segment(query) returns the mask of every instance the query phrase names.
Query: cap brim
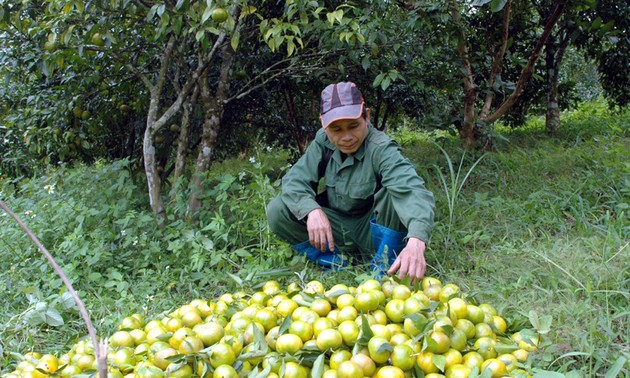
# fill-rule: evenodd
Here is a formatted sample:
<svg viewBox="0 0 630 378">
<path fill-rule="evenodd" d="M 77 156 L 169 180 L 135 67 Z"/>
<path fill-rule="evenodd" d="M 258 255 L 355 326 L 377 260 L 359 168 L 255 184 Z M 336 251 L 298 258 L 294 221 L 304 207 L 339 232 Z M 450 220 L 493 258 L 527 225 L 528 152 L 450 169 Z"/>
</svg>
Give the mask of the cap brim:
<svg viewBox="0 0 630 378">
<path fill-rule="evenodd" d="M 364 104 L 348 105 L 332 109 L 328 112 L 320 116 L 323 128 L 327 128 L 331 123 L 338 120 L 347 119 L 355 119 L 360 117 L 363 111 Z"/>
</svg>

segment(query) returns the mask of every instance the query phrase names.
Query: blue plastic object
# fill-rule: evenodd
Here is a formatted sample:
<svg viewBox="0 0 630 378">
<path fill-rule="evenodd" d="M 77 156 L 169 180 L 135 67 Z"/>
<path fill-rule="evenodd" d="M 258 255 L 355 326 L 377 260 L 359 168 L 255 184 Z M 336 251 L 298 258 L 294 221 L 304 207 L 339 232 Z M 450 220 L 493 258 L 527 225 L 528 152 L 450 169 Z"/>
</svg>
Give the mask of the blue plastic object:
<svg viewBox="0 0 630 378">
<path fill-rule="evenodd" d="M 376 253 L 372 259 L 371 266 L 373 274 L 376 278 L 382 277 L 395 260 L 406 244 L 404 240 L 407 234 L 404 232 L 396 231 L 376 223 L 376 219 L 371 219 L 370 224 L 374 245 L 376 249 Z"/>
<path fill-rule="evenodd" d="M 323 252 L 311 245 L 309 241 L 304 241 L 306 242 L 299 243 L 292 246 L 297 252 L 306 256 L 310 260 L 325 268 L 329 268 L 333 270 L 338 270 L 348 265 L 348 262 L 342 256 L 336 246 L 333 252 Z"/>
<path fill-rule="evenodd" d="M 304 255 L 310 260 L 316 262 L 318 257 L 324 252 L 312 246 L 308 240 L 307 241 L 300 243 L 292 245 L 292 248 L 299 253 Z"/>
<path fill-rule="evenodd" d="M 329 252 L 323 253 L 318 257 L 316 262 L 320 265 L 324 267 L 329 268 L 336 271 L 343 268 L 348 266 L 348 260 L 344 259 L 342 255 L 338 254 L 338 251 L 335 247 L 335 252 Z"/>
</svg>

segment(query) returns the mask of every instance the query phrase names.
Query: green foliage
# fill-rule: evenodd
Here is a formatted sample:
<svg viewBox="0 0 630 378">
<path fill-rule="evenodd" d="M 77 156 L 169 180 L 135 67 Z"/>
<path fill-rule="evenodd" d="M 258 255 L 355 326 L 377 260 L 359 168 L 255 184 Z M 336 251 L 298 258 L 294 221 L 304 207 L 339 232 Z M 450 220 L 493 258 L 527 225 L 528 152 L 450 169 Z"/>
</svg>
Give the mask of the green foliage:
<svg viewBox="0 0 630 378">
<path fill-rule="evenodd" d="M 625 107 L 630 101 L 630 77 L 624 73 L 630 51 L 630 41 L 622 36 L 626 35 L 630 29 L 630 6 L 626 3 L 619 3 L 597 2 L 589 11 L 581 26 L 587 31 L 578 42 L 578 46 L 584 49 L 590 57 L 594 58 L 598 64 L 598 68 L 601 83 L 607 99 L 611 106 Z"/>
<path fill-rule="evenodd" d="M 281 174 L 273 171 L 278 167 L 285 166 L 288 155 L 282 151 L 277 152 L 270 146 L 263 150 L 255 150 L 254 155 L 245 160 L 240 160 L 218 163 L 204 179 L 204 186 L 209 189 L 202 197 L 203 203 L 198 230 L 192 229 L 186 222 L 174 220 L 167 228 L 165 239 L 168 243 L 167 248 L 178 260 L 188 262 L 187 268 L 192 278 L 204 285 L 212 278 L 205 273 L 207 269 L 214 269 L 237 272 L 250 267 L 264 265 L 270 266 L 274 259 L 282 256 L 269 256 L 268 251 L 274 249 L 274 242 L 266 222 L 265 207 L 277 190 L 276 184 L 269 178 Z M 173 208 L 169 219 L 181 219 L 186 209 L 185 192 L 177 192 L 177 203 Z"/>
<path fill-rule="evenodd" d="M 436 175 L 440 180 L 441 185 L 448 207 L 448 233 L 450 234 L 455 218 L 455 214 L 457 206 L 457 202 L 463 188 L 471 174 L 484 156 L 482 155 L 464 172 L 463 172 L 466 155 L 465 150 L 462 154 L 460 162 L 456 169 L 448 153 L 443 148 L 438 145 L 438 147 L 446 159 L 448 171 L 446 176 L 436 165 L 435 168 Z"/>
<path fill-rule="evenodd" d="M 58 327 L 64 324 L 63 312 L 69 312 L 68 316 L 76 316 L 78 311 L 69 311 L 76 308 L 75 301 L 68 292 L 64 291 L 62 295 L 54 294 L 46 298 L 40 298 L 41 295 L 29 294 L 26 295 L 30 306 L 21 314 L 9 322 L 9 324 L 14 323 L 18 328 L 26 326 L 39 326 L 43 325 L 53 327 Z"/>
<path fill-rule="evenodd" d="M 211 273 L 216 271 L 264 273 L 262 269 L 274 270 L 290 253 L 288 247 L 278 245 L 266 226 L 265 205 L 277 190 L 277 183 L 270 178 L 282 173 L 273 171 L 285 165 L 288 154 L 270 148 L 255 154 L 251 161 L 233 163 L 233 173 L 207 177 L 208 188 L 201 225 L 192 225 L 172 216 L 178 211 L 184 211 L 179 194 L 169 210 L 171 222 L 164 230 L 157 228 L 141 188 L 146 184 L 132 178 L 129 161 L 122 161 L 69 168 L 62 166 L 39 177 L 16 182 L 4 181 L 1 188 L 2 197 L 47 247 L 88 305 L 101 330 L 108 333 L 117 322 L 117 317 L 129 312 L 152 313 L 164 311 L 180 302 L 182 296 L 195 297 L 212 296 L 228 284 L 223 278 Z M 33 330 L 46 327 L 59 330 L 59 349 L 87 331 L 76 320 L 74 310 L 67 308 L 62 283 L 27 237 L 5 213 L 0 218 L 0 249 L 4 257 L 0 290 L 10 294 L 8 305 L 0 317 L 7 326 L 1 332 L 3 340 L 12 340 L 4 346 L 10 350 L 28 348 L 46 342 L 47 334 Z M 218 169 L 230 169 L 228 164 L 223 166 Z"/>
</svg>

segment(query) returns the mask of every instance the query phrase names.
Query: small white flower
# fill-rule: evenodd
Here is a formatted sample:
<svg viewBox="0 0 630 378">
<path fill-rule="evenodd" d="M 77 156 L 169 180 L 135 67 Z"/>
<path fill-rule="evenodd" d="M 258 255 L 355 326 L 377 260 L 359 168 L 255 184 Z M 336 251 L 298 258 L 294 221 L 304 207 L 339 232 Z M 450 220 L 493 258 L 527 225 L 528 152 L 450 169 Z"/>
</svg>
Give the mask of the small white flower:
<svg viewBox="0 0 630 378">
<path fill-rule="evenodd" d="M 122 236 L 126 235 L 126 230 L 121 230 L 120 233 Z"/>
<path fill-rule="evenodd" d="M 53 184 L 49 185 L 45 185 L 44 188 L 45 189 L 48 191 L 48 194 L 54 194 L 55 192 L 55 185 Z"/>
<path fill-rule="evenodd" d="M 135 239 L 134 240 L 132 244 L 135 246 L 138 244 L 138 239 L 137 238 Z"/>
<path fill-rule="evenodd" d="M 254 157 L 250 157 L 249 160 L 251 163 L 255 163 L 256 162 L 256 158 Z"/>
<path fill-rule="evenodd" d="M 147 301 L 152 301 L 154 298 L 154 296 L 152 295 L 147 295 L 146 298 Z"/>
<path fill-rule="evenodd" d="M 266 149 L 267 152 L 272 152 L 273 148 L 271 146 L 267 146 Z"/>
</svg>

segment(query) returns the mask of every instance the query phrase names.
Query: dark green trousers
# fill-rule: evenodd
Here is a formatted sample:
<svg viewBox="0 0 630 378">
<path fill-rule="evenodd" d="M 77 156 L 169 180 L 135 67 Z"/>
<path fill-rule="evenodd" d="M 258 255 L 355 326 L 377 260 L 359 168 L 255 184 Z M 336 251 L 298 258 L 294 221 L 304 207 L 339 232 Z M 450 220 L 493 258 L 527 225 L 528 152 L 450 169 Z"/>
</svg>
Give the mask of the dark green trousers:
<svg viewBox="0 0 630 378">
<path fill-rule="evenodd" d="M 406 231 L 393 207 L 391 198 L 384 188 L 375 195 L 375 204 L 371 210 L 360 216 L 352 216 L 326 207 L 322 207 L 330 222 L 332 227 L 335 244 L 341 251 L 363 259 L 371 259 L 375 252 L 370 224 L 371 219 L 376 218 L 376 223 L 397 231 Z M 305 220 L 298 220 L 279 197 L 275 197 L 268 205 L 266 210 L 268 222 L 272 231 L 282 240 L 294 245 L 309 240 Z"/>
</svg>

